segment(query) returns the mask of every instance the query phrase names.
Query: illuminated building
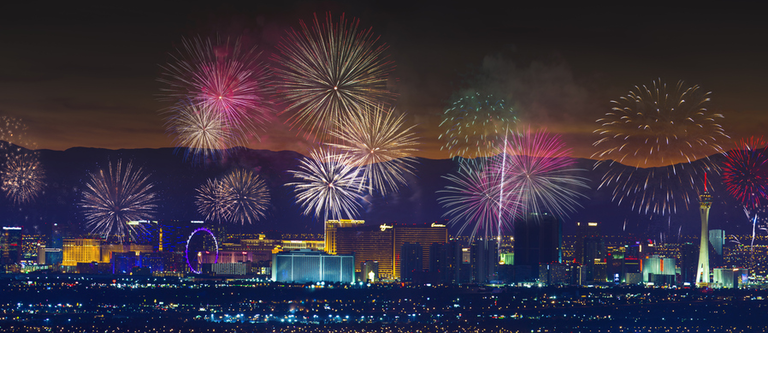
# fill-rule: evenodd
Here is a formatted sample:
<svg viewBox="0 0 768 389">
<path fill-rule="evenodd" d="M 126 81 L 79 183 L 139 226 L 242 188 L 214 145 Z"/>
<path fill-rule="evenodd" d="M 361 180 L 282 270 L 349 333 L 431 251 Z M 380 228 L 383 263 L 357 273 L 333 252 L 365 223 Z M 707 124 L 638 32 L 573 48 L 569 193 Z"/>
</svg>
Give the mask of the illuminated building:
<svg viewBox="0 0 768 389">
<path fill-rule="evenodd" d="M 394 271 L 393 278 L 400 278 L 400 254 L 402 246 L 407 242 L 420 244 L 422 248 L 422 269 L 429 268 L 430 258 L 429 250 L 433 243 L 444 243 L 448 242 L 448 232 L 446 224 L 432 223 L 421 225 L 407 225 L 395 224 L 393 227 L 393 246 L 390 251 L 393 259 L 392 267 Z"/>
<path fill-rule="evenodd" d="M 22 258 L 23 242 L 22 227 L 12 226 L 3 226 L 0 235 L 0 265 L 4 270 L 7 266 L 20 263 Z"/>
<path fill-rule="evenodd" d="M 324 247 L 326 252 L 330 254 L 337 254 L 337 237 L 336 233 L 339 228 L 344 228 L 361 226 L 365 223 L 363 220 L 357 220 L 344 219 L 340 220 L 328 220 L 325 225 L 325 236 Z"/>
<path fill-rule="evenodd" d="M 360 280 L 364 282 L 379 282 L 379 275 L 378 277 L 379 270 L 379 265 L 377 261 L 365 261 L 361 263 L 361 273 Z"/>
<path fill-rule="evenodd" d="M 78 263 L 104 262 L 101 256 L 101 239 L 63 239 L 63 257 L 62 266 L 76 267 Z"/>
<path fill-rule="evenodd" d="M 713 283 L 715 287 L 726 288 L 738 288 L 747 283 L 748 281 L 748 269 L 742 268 L 715 268 L 714 270 Z"/>
<path fill-rule="evenodd" d="M 349 283 L 354 282 L 355 268 L 355 258 L 351 255 L 332 255 L 322 252 L 310 250 L 299 250 L 274 254 L 272 264 L 272 280 L 278 282 L 295 283 L 318 282 L 338 282 Z"/>
<path fill-rule="evenodd" d="M 539 263 L 562 263 L 561 253 L 562 239 L 562 226 L 560 222 L 555 216 L 546 213 L 540 214 L 531 213 L 525 218 L 515 221 L 515 245 L 514 249 L 515 257 L 515 266 L 524 266 L 531 270 L 530 278 L 524 281 L 534 281 L 538 276 Z"/>
<path fill-rule="evenodd" d="M 710 282 L 709 246 L 708 219 L 709 212 L 712 202 L 711 196 L 706 190 L 705 193 L 699 196 L 700 204 L 701 228 L 701 240 L 699 250 L 699 259 L 697 267 L 696 284 L 699 287 L 706 287 Z"/>
<path fill-rule="evenodd" d="M 45 242 L 43 238 L 39 235 L 22 235 L 22 258 L 29 260 L 37 257 L 41 247 L 45 247 Z"/>
<path fill-rule="evenodd" d="M 553 263 L 551 264 L 540 264 L 539 269 L 539 282 L 546 285 L 565 285 L 569 284 L 569 275 L 567 271 L 567 265 L 564 263 Z"/>
<path fill-rule="evenodd" d="M 127 244 L 103 244 L 101 247 L 101 262 L 109 263 L 114 253 L 136 252 L 137 256 L 140 252 L 152 252 L 154 248 L 150 245 L 139 245 L 132 243 Z"/>
<path fill-rule="evenodd" d="M 423 280 L 421 276 L 423 268 L 423 250 L 421 245 L 417 243 L 410 243 L 406 242 L 401 246 L 400 261 L 400 280 L 404 282 L 420 282 Z"/>
<path fill-rule="evenodd" d="M 642 282 L 652 282 L 657 285 L 669 284 L 675 284 L 677 276 L 676 261 L 674 258 L 664 258 L 657 255 L 653 255 L 642 260 Z"/>
<path fill-rule="evenodd" d="M 574 257 L 578 263 L 583 264 L 587 263 L 585 257 L 584 242 L 586 238 L 601 238 L 601 233 L 599 223 L 595 222 L 577 222 L 577 232 L 574 251 Z M 586 256 L 594 259 L 594 255 L 588 255 Z"/>
<path fill-rule="evenodd" d="M 215 264 L 210 264 L 210 273 L 218 275 L 247 275 L 247 263 L 217 263 Z"/>
<path fill-rule="evenodd" d="M 393 244 L 393 231 L 392 227 L 387 225 L 377 226 L 365 226 L 359 225 L 355 227 L 347 227 L 339 228 L 335 231 L 336 249 L 338 255 L 354 255 L 355 265 L 355 271 L 358 272 L 362 271 L 361 264 L 366 261 L 375 261 L 379 263 L 379 277 L 382 279 L 393 279 L 394 275 L 392 250 Z"/>
<path fill-rule="evenodd" d="M 724 230 L 720 229 L 713 229 L 709 231 L 709 241 L 714 249 L 718 256 L 723 256 L 723 245 L 725 241 L 725 234 Z"/>
</svg>

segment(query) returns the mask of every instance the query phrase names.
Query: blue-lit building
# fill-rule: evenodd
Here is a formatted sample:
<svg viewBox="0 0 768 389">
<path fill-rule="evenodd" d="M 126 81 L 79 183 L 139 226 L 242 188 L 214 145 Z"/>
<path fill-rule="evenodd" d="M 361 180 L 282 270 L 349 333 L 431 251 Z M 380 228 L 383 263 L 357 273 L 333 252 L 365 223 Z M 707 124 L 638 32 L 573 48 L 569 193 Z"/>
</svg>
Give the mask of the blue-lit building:
<svg viewBox="0 0 768 389">
<path fill-rule="evenodd" d="M 337 282 L 350 283 L 354 282 L 355 270 L 354 255 L 333 255 L 322 252 L 305 249 L 274 254 L 272 262 L 272 277 L 273 281 L 289 283 L 326 282 Z"/>
</svg>

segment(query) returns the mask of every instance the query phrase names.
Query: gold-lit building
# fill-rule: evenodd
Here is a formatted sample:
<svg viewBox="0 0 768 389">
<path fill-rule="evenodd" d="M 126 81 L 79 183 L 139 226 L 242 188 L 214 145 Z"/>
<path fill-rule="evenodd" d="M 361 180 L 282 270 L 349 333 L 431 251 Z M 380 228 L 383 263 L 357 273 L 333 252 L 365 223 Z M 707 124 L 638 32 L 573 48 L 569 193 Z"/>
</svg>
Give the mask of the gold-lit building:
<svg viewBox="0 0 768 389">
<path fill-rule="evenodd" d="M 103 262 L 101 254 L 101 239 L 63 239 L 63 257 L 62 266 L 70 266 L 75 267 L 79 263 Z"/>
<path fill-rule="evenodd" d="M 135 252 L 137 256 L 142 252 L 153 252 L 153 248 L 152 245 L 140 245 L 132 243 L 130 244 L 108 244 L 102 245 L 101 250 L 101 262 L 110 263 L 113 253 L 120 253 Z"/>
<path fill-rule="evenodd" d="M 337 246 L 337 255 L 349 255 L 354 254 L 355 272 L 362 272 L 362 263 L 367 261 L 378 262 L 379 277 L 385 279 L 394 279 L 392 250 L 393 244 L 393 235 L 391 226 L 381 225 L 383 226 L 361 226 L 338 228 L 334 234 L 334 239 Z"/>
<path fill-rule="evenodd" d="M 403 244 L 408 243 L 417 243 L 421 245 L 422 249 L 422 269 L 429 269 L 430 257 L 430 248 L 433 243 L 448 243 L 448 230 L 446 225 L 437 223 L 420 225 L 393 225 L 392 267 L 393 271 L 393 278 L 400 278 L 400 254 Z M 382 267 L 380 263 L 380 272 Z"/>
<path fill-rule="evenodd" d="M 340 219 L 342 220 L 328 220 L 325 225 L 325 241 L 324 246 L 327 253 L 335 255 L 337 254 L 337 230 L 340 228 L 355 227 L 364 225 L 364 220 Z"/>
</svg>

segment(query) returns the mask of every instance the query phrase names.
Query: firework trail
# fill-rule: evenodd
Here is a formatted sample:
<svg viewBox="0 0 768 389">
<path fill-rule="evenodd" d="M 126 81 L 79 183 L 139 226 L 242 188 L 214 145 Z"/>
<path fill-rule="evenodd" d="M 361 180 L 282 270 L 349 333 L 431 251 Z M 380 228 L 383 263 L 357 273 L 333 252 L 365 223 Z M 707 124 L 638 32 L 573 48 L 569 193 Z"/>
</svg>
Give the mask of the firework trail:
<svg viewBox="0 0 768 389">
<path fill-rule="evenodd" d="M 580 192 L 579 189 L 589 189 L 588 179 L 580 176 L 583 169 L 574 168 L 575 161 L 570 155 L 570 149 L 565 148 L 565 144 L 560 137 L 542 130 L 536 132 L 529 130 L 512 132 L 507 138 L 502 151 L 506 159 L 504 181 L 504 190 L 519 203 L 519 210 L 514 210 L 512 214 L 527 217 L 531 214 L 540 214 L 546 210 L 559 217 L 564 217 L 567 213 L 572 212 L 580 205 L 578 199 L 588 197 Z"/>
<path fill-rule="evenodd" d="M 405 114 L 398 116 L 394 115 L 394 109 L 388 110 L 381 106 L 373 108 L 367 108 L 360 113 L 352 115 L 340 126 L 330 132 L 331 136 L 342 141 L 328 144 L 349 156 L 352 165 L 362 170 L 362 178 L 361 185 L 367 186 L 368 193 L 373 194 L 374 190 L 384 195 L 390 192 L 397 192 L 400 185 L 404 185 L 406 181 L 406 175 L 413 175 L 416 161 L 412 155 L 417 151 L 417 139 L 411 131 L 415 126 L 403 127 Z"/>
<path fill-rule="evenodd" d="M 303 214 L 308 215 L 313 214 L 318 220 L 321 216 L 325 222 L 330 219 L 354 219 L 359 213 L 363 197 L 360 190 L 362 180 L 348 155 L 344 154 L 336 154 L 327 150 L 317 149 L 311 152 L 310 158 L 302 158 L 297 171 L 289 171 L 297 181 L 288 183 L 295 188 L 297 203 L 304 209 Z"/>
<path fill-rule="evenodd" d="M 208 39 L 182 40 L 182 48 L 173 58 L 174 62 L 163 67 L 164 73 L 160 81 L 167 85 L 161 90 L 168 101 L 190 101 L 201 110 L 214 114 L 223 131 L 231 133 L 222 141 L 228 147 L 246 144 L 251 137 L 258 139 L 258 133 L 268 121 L 273 109 L 267 95 L 272 92 L 268 81 L 269 71 L 259 60 L 261 53 L 254 48 L 245 48 L 241 41 L 219 40 L 215 43 Z M 171 117 L 179 114 L 176 110 L 170 109 Z"/>
<path fill-rule="evenodd" d="M 752 222 L 752 250 L 754 246 L 759 209 L 764 206 L 768 198 L 768 153 L 765 148 L 768 144 L 762 137 L 751 137 L 737 142 L 735 148 L 727 152 L 722 171 L 722 178 L 728 193 L 740 202 L 748 219 Z"/>
<path fill-rule="evenodd" d="M 259 177 L 248 170 L 238 169 L 225 176 L 221 181 L 220 195 L 225 197 L 226 204 L 222 207 L 226 220 L 235 223 L 239 223 L 243 226 L 246 222 L 251 224 L 264 218 L 270 201 L 270 194 L 265 182 Z"/>
<path fill-rule="evenodd" d="M 602 118 L 597 120 L 601 127 L 593 132 L 602 137 L 593 144 L 598 150 L 591 156 L 596 159 L 595 168 L 607 163 L 607 170 L 598 189 L 603 187 L 612 188 L 612 199 L 620 204 L 625 201 L 630 202 L 633 210 L 643 213 L 665 214 L 676 213 L 679 208 L 686 208 L 696 198 L 702 175 L 707 171 L 719 172 L 718 167 L 708 159 L 710 155 L 724 152 L 719 143 L 729 137 L 717 122 L 723 115 L 709 112 L 707 108 L 711 92 L 704 93 L 698 85 L 686 88 L 681 80 L 675 87 L 669 87 L 659 79 L 653 82 L 650 88 L 644 85 L 613 101 L 613 108 Z"/>
<path fill-rule="evenodd" d="M 497 226 L 497 223 L 500 219 L 506 228 L 511 229 L 511 222 L 515 216 L 512 212 L 520 208 L 515 199 L 510 196 L 501 196 L 502 170 L 496 166 L 501 158 L 479 158 L 474 160 L 461 159 L 458 172 L 442 177 L 451 182 L 443 190 L 437 191 L 444 194 L 437 200 L 446 210 L 443 216 L 450 218 L 450 224 L 459 225 L 459 236 L 464 230 L 471 229 L 470 240 L 481 233 L 486 240 Z"/>
<path fill-rule="evenodd" d="M 135 169 L 131 161 L 125 165 L 119 159 L 114 170 L 110 162 L 108 170 L 100 169 L 89 174 L 90 181 L 86 185 L 80 205 L 83 209 L 87 227 L 91 229 L 91 233 L 95 233 L 106 237 L 115 236 L 122 242 L 124 238 L 135 235 L 135 226 L 127 224 L 131 221 L 151 219 L 157 207 L 155 194 L 152 190 L 153 185 L 149 180 L 149 176 L 144 174 L 141 168 Z M 139 225 L 139 229 L 144 228 Z"/>
<path fill-rule="evenodd" d="M 286 121 L 292 128 L 300 127 L 306 131 L 308 138 L 317 139 L 319 132 L 328 130 L 352 114 L 394 100 L 394 95 L 386 89 L 388 75 L 394 68 L 394 63 L 386 60 L 384 53 L 387 46 L 378 42 L 371 29 L 359 30 L 359 20 L 354 19 L 349 24 L 342 15 L 338 23 L 334 23 L 329 12 L 322 25 L 315 14 L 313 24 L 309 27 L 301 20 L 301 30 L 288 30 L 277 47 L 280 52 L 273 57 L 278 66 L 275 71 L 278 80 L 278 92 L 287 106 L 280 114 L 291 113 Z M 324 140 L 327 134 L 321 134 L 320 139 Z"/>
<path fill-rule="evenodd" d="M 168 121 L 169 131 L 175 134 L 175 146 L 185 149 L 185 159 L 189 159 L 195 164 L 205 164 L 209 162 L 217 162 L 222 160 L 227 149 L 238 142 L 233 139 L 232 131 L 228 130 L 228 126 L 221 122 L 221 117 L 209 106 L 195 104 L 187 100 L 177 105 L 174 109 L 175 114 Z"/>
<path fill-rule="evenodd" d="M 17 154 L 8 158 L 4 166 L 0 172 L 0 180 L 2 180 L 2 190 L 6 195 L 14 204 L 19 205 L 33 201 L 43 189 L 44 185 L 44 181 L 45 175 L 36 155 L 26 153 L 24 154 Z"/>
<path fill-rule="evenodd" d="M 515 122 L 516 118 L 512 109 L 506 107 L 505 100 L 495 98 L 491 95 L 483 96 L 477 92 L 460 98 L 444 111 L 441 127 L 447 126 L 447 130 L 437 138 L 445 143 L 440 150 L 449 150 L 451 158 L 456 156 L 468 158 L 486 157 L 496 153 L 510 125 Z"/>
<path fill-rule="evenodd" d="M 8 199 L 16 205 L 21 205 L 34 201 L 42 191 L 44 187 L 45 172 L 38 158 L 38 152 L 34 151 L 36 144 L 27 140 L 27 128 L 21 120 L 12 117 L 2 116 L 0 120 L 0 157 L 2 164 L 0 168 L 0 176 L 1 184 L 0 188 Z"/>
<path fill-rule="evenodd" d="M 208 179 L 206 183 L 200 187 L 196 189 L 197 194 L 195 202 L 200 213 L 204 216 L 206 220 L 211 220 L 218 223 L 224 220 L 229 213 L 229 209 L 231 202 L 231 194 L 226 187 L 221 181 Z"/>
</svg>

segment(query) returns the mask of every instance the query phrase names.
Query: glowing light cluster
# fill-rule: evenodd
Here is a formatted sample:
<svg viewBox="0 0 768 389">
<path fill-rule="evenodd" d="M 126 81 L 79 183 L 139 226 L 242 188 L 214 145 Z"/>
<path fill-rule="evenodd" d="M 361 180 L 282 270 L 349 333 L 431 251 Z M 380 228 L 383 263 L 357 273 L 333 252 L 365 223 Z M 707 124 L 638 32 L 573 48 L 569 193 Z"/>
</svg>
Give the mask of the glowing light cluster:
<svg viewBox="0 0 768 389">
<path fill-rule="evenodd" d="M 263 129 L 273 111 L 271 102 L 267 97 L 271 91 L 268 68 L 259 59 L 261 52 L 254 47 L 249 48 L 240 40 L 219 39 L 215 43 L 209 39 L 196 38 L 191 40 L 183 40 L 181 49 L 173 58 L 174 62 L 163 67 L 164 73 L 160 81 L 167 85 L 162 91 L 167 99 L 178 102 L 169 111 L 168 129 L 177 135 L 178 146 L 190 148 L 189 153 L 204 155 L 193 158 L 196 162 L 205 161 L 204 156 L 220 156 L 222 152 L 213 150 L 245 145 L 252 139 L 259 140 L 258 131 Z"/>
<path fill-rule="evenodd" d="M 457 100 L 446 109 L 443 114 L 444 119 L 439 126 L 447 126 L 447 130 L 437 138 L 445 142 L 441 149 L 449 151 L 451 157 L 459 156 L 465 158 L 487 157 L 495 154 L 507 128 L 517 120 L 512 109 L 507 107 L 504 99 L 498 99 L 491 95 L 485 95 L 475 92 L 462 97 Z"/>
<path fill-rule="evenodd" d="M 252 224 L 264 218 L 269 207 L 270 201 L 270 193 L 264 180 L 250 171 L 242 168 L 231 172 L 220 180 L 209 180 L 197 190 L 196 204 L 199 212 L 205 216 L 206 220 L 213 220 L 217 222 L 226 221 L 243 225 L 247 223 Z"/>
<path fill-rule="evenodd" d="M 19 119 L 2 115 L 0 119 L 0 166 L 0 189 L 10 201 L 16 205 L 26 204 L 35 200 L 42 192 L 45 186 L 45 172 L 39 160 L 36 144 L 30 141 L 27 136 L 27 126 Z"/>
<path fill-rule="evenodd" d="M 344 120 L 354 113 L 392 100 L 393 94 L 387 90 L 387 77 L 394 67 L 393 62 L 387 61 L 384 52 L 388 46 L 380 44 L 370 28 L 366 30 L 359 29 L 359 20 L 355 19 L 348 23 L 343 14 L 338 23 L 334 23 L 329 12 L 322 24 L 315 15 L 313 24 L 309 27 L 302 20 L 300 30 L 289 29 L 277 47 L 279 51 L 275 56 L 278 95 L 284 100 L 286 107 L 280 114 L 290 114 L 286 121 L 292 127 L 302 127 L 309 137 L 316 138 L 319 131 L 326 131 Z M 320 139 L 325 139 L 325 134 L 321 134 Z"/>
<path fill-rule="evenodd" d="M 353 219 L 358 215 L 363 198 L 360 192 L 362 180 L 351 158 L 346 154 L 340 154 L 321 149 L 315 149 L 311 153 L 309 158 L 302 159 L 296 171 L 289 171 L 296 181 L 286 184 L 293 187 L 296 192 L 296 201 L 302 208 L 305 215 L 313 214 L 318 219 L 322 217 L 324 222 L 328 220 Z"/>
<path fill-rule="evenodd" d="M 343 142 L 328 144 L 349 156 L 351 165 L 361 169 L 362 177 L 361 184 L 366 186 L 370 195 L 375 191 L 385 195 L 390 192 L 397 192 L 399 186 L 406 184 L 406 175 L 413 175 L 416 161 L 412 154 L 416 152 L 417 139 L 411 130 L 416 126 L 404 127 L 405 113 L 398 116 L 394 114 L 394 109 L 386 109 L 380 105 L 374 108 L 367 108 L 358 114 L 352 115 L 344 121 L 342 125 L 330 132 L 332 136 Z"/>
<path fill-rule="evenodd" d="M 717 121 L 722 115 L 708 111 L 711 92 L 704 93 L 698 85 L 686 88 L 681 80 L 672 88 L 658 79 L 649 87 L 645 86 L 637 87 L 627 95 L 612 101 L 613 107 L 603 118 L 596 120 L 602 126 L 594 132 L 602 137 L 593 144 L 597 149 L 592 156 L 599 160 L 595 165 L 595 170 L 606 164 L 607 169 L 598 188 L 611 188 L 612 199 L 619 203 L 630 202 L 632 209 L 641 213 L 670 214 L 687 207 L 702 190 L 703 176 L 706 172 L 719 173 L 719 167 L 710 161 L 709 156 L 723 152 L 720 143 L 729 137 Z"/>
<path fill-rule="evenodd" d="M 121 241 L 130 236 L 135 235 L 136 229 L 143 230 L 143 225 L 127 224 L 130 221 L 151 219 L 157 207 L 157 199 L 148 175 L 144 174 L 141 168 L 134 169 L 132 162 L 125 164 L 119 159 L 114 169 L 111 161 L 107 170 L 101 169 L 88 175 L 90 179 L 86 185 L 80 205 L 85 216 L 86 225 L 92 232 L 106 237 L 115 236 Z"/>
</svg>

